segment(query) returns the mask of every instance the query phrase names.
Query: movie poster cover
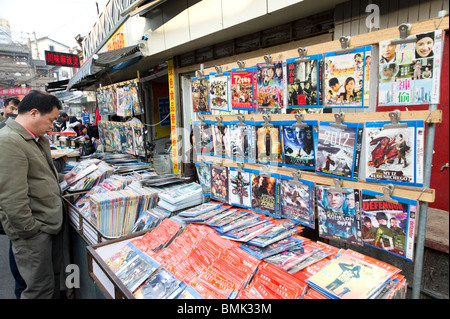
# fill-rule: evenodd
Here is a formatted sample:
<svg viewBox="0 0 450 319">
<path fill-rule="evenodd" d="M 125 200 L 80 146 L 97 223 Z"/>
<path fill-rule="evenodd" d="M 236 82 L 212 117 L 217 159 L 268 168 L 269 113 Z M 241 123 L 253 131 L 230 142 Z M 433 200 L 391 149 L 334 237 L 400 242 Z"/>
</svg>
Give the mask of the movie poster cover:
<svg viewBox="0 0 450 319">
<path fill-rule="evenodd" d="M 126 139 L 126 152 L 133 155 L 136 155 L 136 152 L 134 140 L 134 136 L 133 127 L 130 125 L 125 125 Z"/>
<path fill-rule="evenodd" d="M 126 153 L 127 145 L 126 129 L 124 123 L 121 123 L 121 125 L 119 125 L 119 129 L 120 143 L 120 152 L 122 153 Z"/>
<path fill-rule="evenodd" d="M 121 123 L 117 122 L 110 122 L 109 127 L 112 137 L 113 140 L 112 147 L 117 150 L 115 151 L 121 152 L 120 133 L 120 129 Z"/>
<path fill-rule="evenodd" d="M 219 124 L 213 124 L 211 125 L 212 135 L 213 155 L 217 157 L 225 157 L 227 152 L 227 148 L 229 148 L 229 129 L 227 125 Z"/>
<path fill-rule="evenodd" d="M 250 173 L 241 171 L 234 168 L 230 168 L 229 173 L 229 204 L 241 207 L 250 208 L 251 206 L 251 192 Z"/>
<path fill-rule="evenodd" d="M 302 169 L 306 169 L 315 170 L 315 155 L 314 136 L 318 137 L 314 130 L 318 131 L 316 125 L 308 125 L 304 127 L 298 127 L 291 125 L 284 125 L 280 127 L 282 138 L 282 147 L 283 163 L 289 167 L 296 167 Z"/>
<path fill-rule="evenodd" d="M 362 234 L 364 243 L 389 252 L 411 261 L 413 261 L 415 233 L 415 227 L 417 208 L 417 202 L 412 200 L 391 196 L 399 203 L 392 203 L 376 198 L 376 194 L 382 196 L 383 194 L 365 190 L 362 190 Z"/>
<path fill-rule="evenodd" d="M 366 55 L 371 55 L 371 45 L 365 47 L 355 48 L 354 52 L 342 54 L 337 54 L 333 52 L 326 53 L 324 62 L 325 76 L 324 92 L 325 96 L 324 106 L 332 108 L 334 107 L 345 108 L 367 108 L 369 105 L 364 102 L 368 100 L 368 91 L 369 87 L 365 84 L 366 60 Z"/>
<path fill-rule="evenodd" d="M 254 161 L 255 151 L 256 146 L 255 143 L 256 138 L 255 127 L 252 125 L 246 125 L 232 124 L 229 126 L 230 136 L 230 156 L 233 160 L 242 161 Z"/>
<path fill-rule="evenodd" d="M 367 260 L 359 257 L 348 250 L 345 253 L 339 254 L 313 275 L 310 278 L 306 279 L 306 283 L 326 296 L 333 299 L 369 299 L 377 293 L 380 289 L 395 273 L 388 267 L 375 260 Z"/>
<path fill-rule="evenodd" d="M 123 117 L 133 116 L 132 115 L 132 111 L 131 98 L 129 93 L 129 89 L 128 85 L 123 87 L 118 87 L 116 88 L 117 100 L 117 115 Z"/>
<path fill-rule="evenodd" d="M 322 84 L 322 77 L 321 73 L 323 66 L 323 55 L 321 54 L 315 55 L 307 56 L 310 60 L 306 62 L 298 62 L 299 58 L 287 59 L 286 61 L 287 75 L 287 91 L 288 101 L 287 108 L 314 108 L 323 107 L 321 88 Z"/>
<path fill-rule="evenodd" d="M 139 89 L 137 84 L 134 83 L 129 86 L 129 92 L 131 99 L 132 107 L 132 111 L 134 115 L 137 115 L 144 114 L 144 105 L 140 103 Z"/>
<path fill-rule="evenodd" d="M 387 182 L 395 184 L 405 184 L 411 186 L 423 186 L 424 142 L 424 130 L 423 121 L 407 121 L 408 127 L 406 128 L 392 128 L 386 129 L 382 126 L 391 122 L 367 122 L 365 130 L 365 148 L 366 152 L 365 157 L 365 173 L 366 181 L 375 182 Z"/>
<path fill-rule="evenodd" d="M 104 121 L 99 121 L 98 124 L 98 130 L 100 143 L 103 145 L 106 145 L 105 130 L 105 126 Z"/>
<path fill-rule="evenodd" d="M 316 187 L 316 194 L 318 209 L 319 236 L 323 238 L 331 239 L 350 244 L 363 246 L 361 227 L 361 206 L 359 190 L 348 188 L 344 188 L 345 192 L 338 190 L 334 190 L 334 187 L 322 186 L 320 185 Z"/>
<path fill-rule="evenodd" d="M 243 110 L 252 111 L 256 108 L 254 102 L 256 98 L 256 87 L 257 89 L 256 80 L 256 68 L 247 68 L 242 71 L 238 69 L 232 69 L 231 76 L 231 106 L 233 110 Z"/>
<path fill-rule="evenodd" d="M 251 188 L 252 206 L 251 206 L 254 210 L 271 216 L 276 217 L 276 202 L 277 179 L 274 177 L 251 173 Z"/>
<path fill-rule="evenodd" d="M 442 65 L 442 55 L 444 44 L 444 30 L 438 30 L 416 35 L 417 41 L 412 43 L 400 44 L 391 44 L 391 40 L 383 41 L 379 44 L 380 48 L 379 57 L 380 62 L 379 69 L 379 106 L 405 105 L 435 104 L 439 103 L 440 91 L 440 77 Z"/>
<path fill-rule="evenodd" d="M 134 138 L 135 144 L 135 151 L 136 155 L 141 156 L 145 156 L 146 152 L 145 151 L 145 145 L 144 126 L 142 125 L 136 125 L 134 126 L 133 127 Z M 119 144 L 120 142 L 120 135 L 119 137 Z"/>
<path fill-rule="evenodd" d="M 256 141 L 257 163 L 272 163 L 277 164 L 282 162 L 281 150 L 281 146 L 278 126 L 256 126 Z"/>
<path fill-rule="evenodd" d="M 336 176 L 345 179 L 354 180 L 358 180 L 358 175 L 363 129 L 363 123 L 345 123 L 348 128 L 343 128 L 331 126 L 329 122 L 320 121 L 319 126 L 318 140 L 316 158 L 316 172 L 322 174 Z"/>
<path fill-rule="evenodd" d="M 211 200 L 216 200 L 221 202 L 228 203 L 229 197 L 228 181 L 229 177 L 228 169 L 229 168 L 215 165 L 211 165 L 211 192 L 210 196 Z"/>
<path fill-rule="evenodd" d="M 285 73 L 286 66 L 284 61 L 277 61 L 272 64 L 260 63 L 257 64 L 257 107 L 262 108 L 279 109 L 285 107 L 284 101 L 285 95 Z"/>
<path fill-rule="evenodd" d="M 279 179 L 280 189 L 280 201 L 281 217 L 290 219 L 315 230 L 315 207 L 314 196 L 315 192 L 314 183 L 309 181 L 303 180 L 300 182 L 281 178 Z"/>
<path fill-rule="evenodd" d="M 203 194 L 205 196 L 210 196 L 211 190 L 211 164 L 203 163 L 196 163 L 196 169 L 199 182 L 202 188 Z"/>
<path fill-rule="evenodd" d="M 211 73 L 209 77 L 209 100 L 211 104 L 211 109 L 221 111 L 229 111 L 230 99 L 230 73 L 224 73 L 223 75 L 219 75 Z"/>
<path fill-rule="evenodd" d="M 191 79 L 192 98 L 193 108 L 193 112 L 206 113 L 210 113 L 210 107 L 208 97 L 209 96 L 208 91 L 208 85 L 209 77 L 203 77 L 201 78 L 195 77 Z"/>
<path fill-rule="evenodd" d="M 194 136 L 195 150 L 198 155 L 204 154 L 202 155 L 211 155 L 212 149 L 211 134 L 210 129 L 210 125 L 205 123 L 201 124 L 201 122 L 196 120 L 193 124 L 193 132 Z"/>
</svg>

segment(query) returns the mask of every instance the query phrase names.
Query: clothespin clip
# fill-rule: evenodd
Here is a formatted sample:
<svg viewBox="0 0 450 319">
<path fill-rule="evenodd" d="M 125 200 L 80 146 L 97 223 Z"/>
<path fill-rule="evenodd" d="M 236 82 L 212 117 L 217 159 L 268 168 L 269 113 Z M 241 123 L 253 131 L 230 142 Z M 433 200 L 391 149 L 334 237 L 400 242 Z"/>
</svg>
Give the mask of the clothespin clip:
<svg viewBox="0 0 450 319">
<path fill-rule="evenodd" d="M 384 129 L 401 128 L 406 128 L 408 127 L 407 123 L 399 123 L 400 115 L 400 110 L 396 109 L 398 110 L 396 110 L 389 112 L 389 116 L 391 120 L 391 123 L 389 124 L 384 124 L 383 127 Z"/>
<path fill-rule="evenodd" d="M 411 24 L 404 23 L 399 26 L 400 38 L 395 39 L 391 40 L 391 45 L 403 44 L 408 43 L 412 43 L 417 41 L 416 35 L 410 36 L 409 35 L 411 28 Z"/>
<path fill-rule="evenodd" d="M 334 115 L 336 121 L 337 122 L 328 124 L 333 127 L 342 128 L 344 129 L 348 127 L 347 126 L 346 124 L 343 124 L 343 121 L 345 114 L 344 112 L 340 112 L 335 114 Z"/>
<path fill-rule="evenodd" d="M 212 76 L 217 77 L 223 76 L 222 70 L 222 66 L 215 66 L 216 72 L 218 72 L 214 75 Z"/>
<path fill-rule="evenodd" d="M 271 116 L 269 115 L 263 115 L 263 118 L 265 122 L 265 123 L 261 125 L 264 127 L 273 127 L 273 124 L 270 123 Z"/>
<path fill-rule="evenodd" d="M 265 63 L 266 64 L 262 66 L 269 67 L 274 67 L 274 65 L 272 63 L 272 55 L 265 55 L 264 57 Z"/>
<path fill-rule="evenodd" d="M 304 183 L 300 182 L 301 174 L 302 176 L 302 171 L 300 170 L 296 170 L 292 172 L 294 179 L 292 181 L 293 184 L 302 185 L 304 185 Z"/>
<path fill-rule="evenodd" d="M 237 118 L 239 121 L 240 122 L 235 125 L 239 126 L 246 126 L 248 125 L 244 123 L 245 117 L 244 115 L 237 115 Z"/>
<path fill-rule="evenodd" d="M 197 115 L 197 116 L 200 121 L 200 124 L 203 125 L 204 125 L 205 116 L 200 114 Z"/>
<path fill-rule="evenodd" d="M 216 116 L 217 123 L 214 125 L 220 126 L 224 126 L 223 122 L 222 124 L 223 118 L 220 114 L 219 116 Z"/>
<path fill-rule="evenodd" d="M 340 49 L 334 52 L 337 54 L 341 54 L 353 52 L 356 50 L 354 48 L 350 47 L 350 36 L 341 36 L 339 39 L 339 41 L 341 45 L 341 49 Z"/>
<path fill-rule="evenodd" d="M 234 72 L 243 73 L 248 71 L 246 70 L 245 69 L 245 61 L 243 61 L 239 60 L 238 62 L 237 60 L 238 67 L 239 69 Z"/>
<path fill-rule="evenodd" d="M 298 113 L 300 114 L 295 114 L 295 117 L 297 121 L 297 123 L 294 123 L 292 126 L 296 128 L 297 127 L 304 128 L 302 127 L 306 127 L 309 125 L 305 123 L 303 123 L 304 114 L 302 113 Z"/>
<path fill-rule="evenodd" d="M 244 169 L 243 171 L 244 165 L 245 164 L 241 162 L 237 162 L 238 169 L 237 167 L 236 171 L 243 173 L 245 173 Z"/>
<path fill-rule="evenodd" d="M 446 10 L 440 10 L 438 13 L 438 18 L 440 18 L 440 20 L 438 24 L 436 26 L 436 22 L 435 19 L 437 18 L 433 18 L 433 22 L 436 30 L 438 30 L 438 29 L 444 18 L 448 13 Z"/>
<path fill-rule="evenodd" d="M 269 175 L 270 165 L 266 165 L 261 167 L 262 171 L 262 172 L 258 174 L 263 177 L 271 177 L 270 173 Z"/>
<path fill-rule="evenodd" d="M 197 75 L 198 79 L 203 79 L 205 78 L 204 73 L 204 64 L 200 64 L 200 70 L 195 71 L 197 72 Z"/>
<path fill-rule="evenodd" d="M 298 49 L 299 55 L 299 59 L 297 59 L 296 58 L 295 63 L 303 63 L 311 61 L 309 57 L 306 57 L 307 47 L 299 47 Z"/>
<path fill-rule="evenodd" d="M 376 198 L 384 201 L 396 204 L 398 204 L 398 201 L 394 199 L 391 198 L 394 189 L 394 185 L 392 184 L 388 184 L 383 187 L 383 195 L 376 195 Z"/>
<path fill-rule="evenodd" d="M 339 179 L 335 178 L 333 179 L 334 187 L 329 188 L 330 191 L 344 193 L 348 193 L 349 191 L 345 189 L 342 188 L 343 181 Z"/>
</svg>

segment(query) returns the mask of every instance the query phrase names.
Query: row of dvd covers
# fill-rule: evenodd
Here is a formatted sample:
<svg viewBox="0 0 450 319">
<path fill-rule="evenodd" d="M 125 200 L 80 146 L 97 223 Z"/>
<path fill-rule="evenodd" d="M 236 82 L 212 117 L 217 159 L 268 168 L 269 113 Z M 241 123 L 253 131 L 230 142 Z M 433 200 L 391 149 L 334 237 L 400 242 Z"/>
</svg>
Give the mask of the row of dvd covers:
<svg viewBox="0 0 450 319">
<path fill-rule="evenodd" d="M 100 115 L 115 115 L 123 117 L 129 117 L 135 115 L 139 115 L 144 113 L 144 109 L 139 96 L 139 88 L 136 82 L 120 86 L 110 86 L 106 88 L 101 88 L 97 90 L 96 94 L 98 105 Z"/>
<path fill-rule="evenodd" d="M 390 40 L 379 42 L 379 59 L 372 59 L 372 46 L 358 47 L 349 53 L 330 52 L 298 58 L 256 64 L 256 67 L 236 68 L 224 73 L 211 73 L 207 76 L 191 78 L 193 112 L 209 113 L 213 110 L 227 112 L 237 110 L 253 111 L 259 109 L 326 108 L 367 108 L 369 104 L 369 94 L 375 94 L 370 92 L 369 83 L 371 68 L 376 67 L 375 62 L 379 61 L 378 106 L 411 105 L 439 103 L 440 77 L 444 37 L 444 30 L 439 30 L 416 35 L 416 42 L 400 44 L 392 44 Z"/>
<path fill-rule="evenodd" d="M 243 245 L 236 241 L 225 238 L 209 226 L 192 223 L 186 225 L 172 218 L 163 220 L 156 228 L 142 236 L 136 237 L 125 243 L 110 256 L 105 258 L 105 263 L 136 299 L 326 299 L 405 298 L 406 280 L 404 276 L 399 274 L 401 270 L 388 264 L 353 251 L 336 248 L 321 242 L 313 242 L 299 235 L 293 235 L 275 244 L 270 253 L 266 250 L 266 255 L 256 257 L 254 251 L 242 249 Z M 210 214 L 210 220 L 221 215 L 233 214 L 233 208 L 215 206 L 216 216 Z M 287 265 L 296 265 L 296 271 L 285 271 Z"/>
<path fill-rule="evenodd" d="M 101 144 L 113 148 L 119 153 L 126 153 L 139 156 L 145 156 L 145 128 L 143 124 L 125 123 L 121 122 L 99 121 L 98 126 L 99 137 Z"/>
<path fill-rule="evenodd" d="M 390 126 L 390 122 L 376 122 L 356 123 L 343 122 L 344 126 L 328 121 L 304 121 L 300 123 L 296 121 L 244 121 L 240 120 L 224 121 L 205 120 L 193 122 L 194 150 L 199 155 L 213 156 L 237 161 L 290 167 L 306 170 L 312 170 L 319 174 L 350 180 L 364 180 L 370 182 L 384 182 L 414 186 L 423 186 L 424 137 L 424 121 L 401 121 L 402 126 Z"/>
<path fill-rule="evenodd" d="M 269 173 L 251 169 L 243 169 L 203 163 L 197 165 L 198 174 L 204 193 L 209 194 L 211 199 L 260 213 L 277 218 L 283 218 L 292 220 L 310 228 L 315 229 L 316 212 L 315 207 L 317 203 L 318 234 L 321 237 L 355 245 L 370 245 L 409 260 L 413 261 L 416 215 L 418 202 L 413 200 L 394 196 L 395 204 L 382 198 L 381 194 L 373 191 L 317 185 L 313 182 L 277 173 Z"/>
</svg>

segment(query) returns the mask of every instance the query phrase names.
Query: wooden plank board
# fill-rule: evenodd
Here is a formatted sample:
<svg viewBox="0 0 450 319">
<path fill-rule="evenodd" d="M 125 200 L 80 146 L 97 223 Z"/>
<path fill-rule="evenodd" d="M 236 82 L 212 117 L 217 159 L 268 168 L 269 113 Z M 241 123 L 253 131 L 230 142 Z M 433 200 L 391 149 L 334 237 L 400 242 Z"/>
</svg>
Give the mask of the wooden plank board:
<svg viewBox="0 0 450 319">
<path fill-rule="evenodd" d="M 400 121 L 415 120 L 422 120 L 428 123 L 442 123 L 442 110 L 438 110 L 430 111 L 426 110 L 424 111 L 416 111 L 400 112 Z M 361 112 L 359 113 L 349 113 L 344 115 L 344 122 L 350 122 L 361 123 L 377 121 L 390 121 L 389 112 Z M 336 121 L 333 113 L 314 113 L 312 114 L 304 114 L 304 120 L 321 121 Z M 270 118 L 271 121 L 296 121 L 295 114 L 273 114 Z M 244 116 L 245 120 L 250 121 L 252 120 L 257 121 L 264 121 L 263 114 L 251 114 Z M 223 121 L 238 120 L 237 115 L 222 115 Z M 217 120 L 217 115 L 204 115 L 204 119 L 207 120 L 213 121 Z"/>
</svg>

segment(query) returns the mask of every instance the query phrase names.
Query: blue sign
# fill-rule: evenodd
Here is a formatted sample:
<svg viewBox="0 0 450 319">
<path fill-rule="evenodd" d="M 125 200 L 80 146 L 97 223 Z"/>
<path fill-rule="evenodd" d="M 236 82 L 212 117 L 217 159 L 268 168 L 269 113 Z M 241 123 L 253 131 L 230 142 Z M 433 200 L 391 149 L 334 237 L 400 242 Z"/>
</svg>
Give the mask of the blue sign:
<svg viewBox="0 0 450 319">
<path fill-rule="evenodd" d="M 158 98 L 158 104 L 160 120 L 161 120 L 160 126 L 163 127 L 170 127 L 170 115 L 169 117 L 170 112 L 170 108 L 169 97 L 164 97 L 166 98 Z"/>
</svg>

